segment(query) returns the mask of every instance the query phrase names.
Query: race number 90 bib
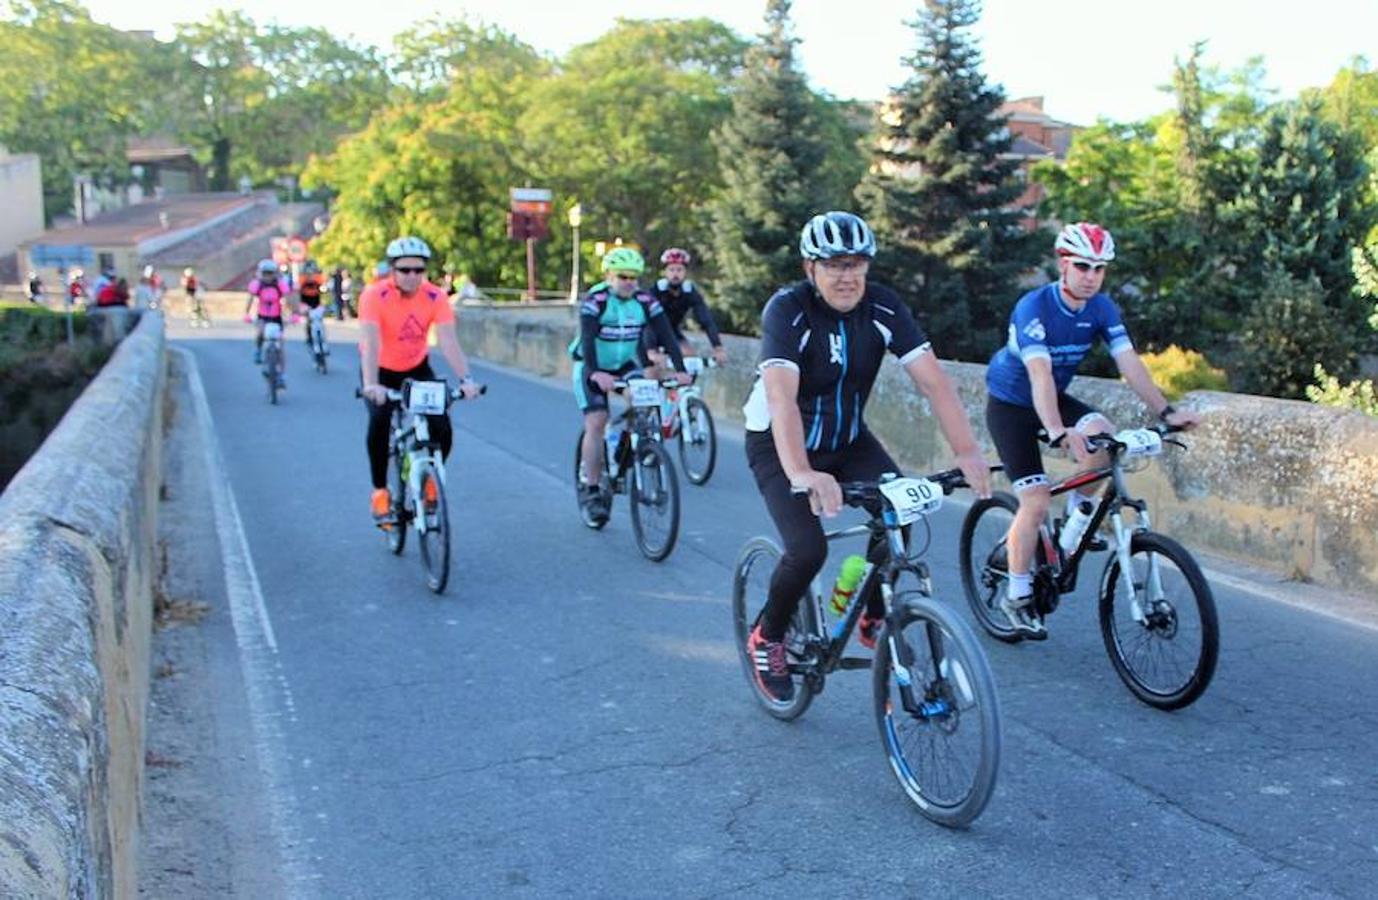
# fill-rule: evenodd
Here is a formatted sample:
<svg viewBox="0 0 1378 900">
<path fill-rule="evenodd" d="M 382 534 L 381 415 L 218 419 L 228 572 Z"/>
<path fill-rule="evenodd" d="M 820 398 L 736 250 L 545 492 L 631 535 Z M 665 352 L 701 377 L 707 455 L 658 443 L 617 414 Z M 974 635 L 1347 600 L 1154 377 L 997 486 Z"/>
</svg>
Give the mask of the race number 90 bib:
<svg viewBox="0 0 1378 900">
<path fill-rule="evenodd" d="M 943 490 L 938 484 L 923 478 L 901 478 L 878 485 L 882 494 L 895 510 L 900 525 L 907 525 L 923 516 L 932 514 L 941 508 L 943 500 Z"/>
</svg>

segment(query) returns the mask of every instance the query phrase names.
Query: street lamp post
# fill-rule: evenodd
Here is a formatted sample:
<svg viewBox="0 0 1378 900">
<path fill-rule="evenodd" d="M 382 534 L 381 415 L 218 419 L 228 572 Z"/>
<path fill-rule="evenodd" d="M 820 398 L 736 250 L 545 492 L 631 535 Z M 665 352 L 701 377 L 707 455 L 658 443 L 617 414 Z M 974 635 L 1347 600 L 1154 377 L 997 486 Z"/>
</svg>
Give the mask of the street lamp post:
<svg viewBox="0 0 1378 900">
<path fill-rule="evenodd" d="M 576 303 L 579 295 L 579 270 L 580 256 L 579 229 L 582 219 L 582 209 L 580 204 L 576 203 L 568 210 L 568 221 L 572 229 L 572 271 L 570 295 L 569 300 L 571 304 Z"/>
</svg>

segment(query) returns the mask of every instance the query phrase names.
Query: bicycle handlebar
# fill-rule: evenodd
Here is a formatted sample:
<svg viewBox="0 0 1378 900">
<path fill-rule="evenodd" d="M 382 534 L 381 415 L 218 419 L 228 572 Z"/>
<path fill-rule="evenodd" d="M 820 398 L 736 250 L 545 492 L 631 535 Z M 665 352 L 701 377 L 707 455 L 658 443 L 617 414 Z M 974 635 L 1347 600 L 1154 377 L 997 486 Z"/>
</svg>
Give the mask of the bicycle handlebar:
<svg viewBox="0 0 1378 900">
<path fill-rule="evenodd" d="M 864 507 L 880 500 L 882 496 L 880 487 L 885 481 L 877 480 L 839 482 L 845 506 Z M 918 476 L 939 485 L 942 489 L 945 496 L 958 489 L 970 487 L 959 467 L 934 473 Z M 808 489 L 791 485 L 791 494 L 809 494 Z M 1003 471 L 1003 466 L 998 465 L 989 466 L 991 472 Z"/>
<path fill-rule="evenodd" d="M 1092 451 L 1107 450 L 1118 452 L 1124 450 L 1127 446 L 1122 442 L 1117 440 L 1114 435 L 1104 432 L 1085 436 L 1087 444 Z M 1185 432 L 1188 428 L 1167 423 L 1159 423 L 1147 426 L 1143 429 L 1155 432 L 1161 437 L 1165 438 L 1169 435 Z M 1051 446 L 1051 441 L 1045 429 L 1039 429 L 1038 439 L 1043 443 Z M 1186 445 L 1178 441 L 1165 440 L 1165 443 L 1170 443 L 1185 449 Z"/>
<path fill-rule="evenodd" d="M 390 402 L 401 402 L 403 398 L 403 391 L 386 388 L 387 397 Z M 450 401 L 457 401 L 465 399 L 461 387 L 455 387 L 448 390 L 448 396 Z M 353 395 L 357 398 L 364 398 L 362 387 L 356 387 Z M 481 396 L 487 393 L 487 384 L 480 384 L 478 394 Z"/>
</svg>

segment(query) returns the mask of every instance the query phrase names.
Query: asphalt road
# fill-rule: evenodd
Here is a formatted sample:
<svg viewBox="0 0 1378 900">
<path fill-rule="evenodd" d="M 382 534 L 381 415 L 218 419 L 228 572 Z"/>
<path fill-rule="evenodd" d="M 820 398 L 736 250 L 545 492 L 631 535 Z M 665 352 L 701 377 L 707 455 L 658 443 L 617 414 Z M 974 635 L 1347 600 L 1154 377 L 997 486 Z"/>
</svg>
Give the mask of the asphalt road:
<svg viewBox="0 0 1378 900">
<path fill-rule="evenodd" d="M 230 810 L 231 891 L 244 896 L 727 896 L 1373 896 L 1378 864 L 1378 629 L 1261 597 L 1237 577 L 1215 585 L 1224 639 L 1216 681 L 1196 705 L 1171 715 L 1138 704 L 1117 680 L 1102 648 L 1091 600 L 1099 563 L 1051 621 L 1048 643 L 1010 647 L 984 639 L 1003 703 L 1005 743 L 997 794 L 969 832 L 949 832 L 925 821 L 906 803 L 881 754 L 866 673 L 840 672 L 798 723 L 768 719 L 748 695 L 731 640 L 729 577 L 737 551 L 749 536 L 773 532 L 745 465 L 740 437 L 724 433 L 717 473 L 704 489 L 685 484 L 681 543 L 663 565 L 639 556 L 621 496 L 605 531 L 589 532 L 575 516 L 569 462 L 579 417 L 566 385 L 479 364 L 490 395 L 455 407 L 456 449 L 449 466 L 456 569 L 446 596 L 428 593 L 414 545 L 394 559 L 369 521 L 363 406 L 353 398 L 357 357 L 338 326 L 331 374 L 312 373 L 297 329 L 291 329 L 289 389 L 281 406 L 268 406 L 242 324 L 193 333 L 174 324 L 171 337 L 194 360 L 210 417 L 210 444 L 185 436 L 204 502 L 185 527 L 211 611 L 205 625 L 211 765 L 224 790 L 204 800 Z M 955 566 L 962 508 L 952 504 L 936 518 L 931 551 L 937 596 L 965 611 Z"/>
</svg>

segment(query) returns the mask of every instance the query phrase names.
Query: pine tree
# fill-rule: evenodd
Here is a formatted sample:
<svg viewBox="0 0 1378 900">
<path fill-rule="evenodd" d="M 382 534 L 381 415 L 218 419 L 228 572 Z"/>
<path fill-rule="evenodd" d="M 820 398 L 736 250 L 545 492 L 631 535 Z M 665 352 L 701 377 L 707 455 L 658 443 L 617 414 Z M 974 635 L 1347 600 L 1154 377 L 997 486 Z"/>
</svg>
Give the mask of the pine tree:
<svg viewBox="0 0 1378 900">
<path fill-rule="evenodd" d="M 766 28 L 747 55 L 744 72 L 733 100 L 733 113 L 715 135 L 725 189 L 713 204 L 714 258 L 720 276 L 716 282 L 719 308 L 728 314 L 732 330 L 756 331 L 763 304 L 777 288 L 802 277 L 797 249 L 799 230 L 812 214 L 821 211 L 813 180 L 825 157 L 826 145 L 815 126 L 815 100 L 796 65 L 789 16 L 791 0 L 768 0 L 765 18 Z"/>
<path fill-rule="evenodd" d="M 909 299 L 944 357 L 984 361 L 1001 341 L 1010 309 L 1020 293 L 1018 278 L 1038 262 L 1051 239 L 1025 232 L 1019 223 L 1024 212 L 1012 207 L 1024 188 L 1016 176 L 1017 161 L 1002 158 L 1013 141 L 995 113 L 1004 100 L 1001 88 L 985 83 L 978 46 L 966 32 L 980 17 L 980 4 L 974 0 L 926 0 L 914 24 L 919 46 L 906 61 L 914 71 L 881 114 L 871 171 L 856 192 L 881 245 L 876 272 Z"/>
</svg>

